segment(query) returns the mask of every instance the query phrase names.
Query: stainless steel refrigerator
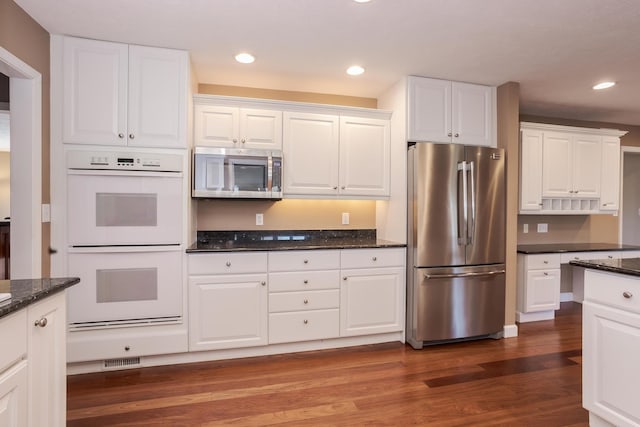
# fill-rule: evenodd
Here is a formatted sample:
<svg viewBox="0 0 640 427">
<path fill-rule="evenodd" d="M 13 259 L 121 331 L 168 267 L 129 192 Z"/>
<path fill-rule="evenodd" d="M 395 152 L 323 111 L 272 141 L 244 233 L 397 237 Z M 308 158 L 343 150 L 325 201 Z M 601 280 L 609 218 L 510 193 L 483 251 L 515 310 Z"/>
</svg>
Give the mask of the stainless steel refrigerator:
<svg viewBox="0 0 640 427">
<path fill-rule="evenodd" d="M 418 142 L 409 144 L 408 155 L 408 238 L 407 341 L 416 349 L 436 343 L 487 336 L 501 336 L 504 323 L 505 289 L 505 175 L 504 150 L 495 148 Z"/>
</svg>

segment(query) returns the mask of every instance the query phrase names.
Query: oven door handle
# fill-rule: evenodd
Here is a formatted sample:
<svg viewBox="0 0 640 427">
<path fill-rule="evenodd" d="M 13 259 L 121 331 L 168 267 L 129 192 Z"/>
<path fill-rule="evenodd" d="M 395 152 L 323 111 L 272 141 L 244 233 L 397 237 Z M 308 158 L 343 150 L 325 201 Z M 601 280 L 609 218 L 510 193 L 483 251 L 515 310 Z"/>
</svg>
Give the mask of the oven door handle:
<svg viewBox="0 0 640 427">
<path fill-rule="evenodd" d="M 184 174 L 181 172 L 155 171 L 138 171 L 130 170 L 125 171 L 119 170 L 106 170 L 84 169 L 67 169 L 67 175 L 96 176 L 105 176 L 128 177 L 160 177 L 181 178 Z"/>
<path fill-rule="evenodd" d="M 183 249 L 181 244 L 167 244 L 163 245 L 149 245 L 105 246 L 70 246 L 67 250 L 68 253 L 130 253 L 153 252 L 163 252 L 182 251 Z"/>
</svg>

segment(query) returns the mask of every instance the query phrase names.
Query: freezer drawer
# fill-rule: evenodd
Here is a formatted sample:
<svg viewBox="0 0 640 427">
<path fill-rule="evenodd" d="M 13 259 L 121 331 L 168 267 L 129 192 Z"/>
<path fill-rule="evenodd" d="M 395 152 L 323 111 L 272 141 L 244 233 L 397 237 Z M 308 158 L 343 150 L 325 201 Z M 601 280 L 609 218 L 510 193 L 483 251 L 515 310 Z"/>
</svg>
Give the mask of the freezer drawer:
<svg viewBox="0 0 640 427">
<path fill-rule="evenodd" d="M 413 286 L 409 300 L 409 341 L 414 348 L 421 348 L 423 344 L 434 342 L 491 335 L 502 331 L 504 323 L 505 285 L 504 264 L 474 267 L 438 268 L 414 268 Z"/>
</svg>

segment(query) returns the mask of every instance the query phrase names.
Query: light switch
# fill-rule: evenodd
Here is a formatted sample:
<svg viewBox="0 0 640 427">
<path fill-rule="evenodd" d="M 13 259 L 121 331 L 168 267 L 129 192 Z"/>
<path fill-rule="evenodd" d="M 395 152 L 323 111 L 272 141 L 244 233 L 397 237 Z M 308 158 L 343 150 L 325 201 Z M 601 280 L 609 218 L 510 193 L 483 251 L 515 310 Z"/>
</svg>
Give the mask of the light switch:
<svg viewBox="0 0 640 427">
<path fill-rule="evenodd" d="M 257 213 L 256 216 L 256 225 L 262 225 L 264 224 L 263 219 L 263 214 L 261 213 Z"/>
<path fill-rule="evenodd" d="M 541 223 L 537 224 L 537 232 L 540 233 L 547 233 L 548 231 L 548 224 L 546 223 Z"/>
<path fill-rule="evenodd" d="M 342 224 L 344 225 L 348 225 L 350 220 L 349 218 L 349 214 L 348 212 L 346 213 L 342 213 Z"/>
<path fill-rule="evenodd" d="M 42 204 L 41 207 L 41 219 L 42 223 L 48 223 L 51 221 L 51 217 L 50 204 Z"/>
<path fill-rule="evenodd" d="M 523 233 L 528 233 L 529 231 L 529 229 L 528 224 L 523 224 Z"/>
</svg>

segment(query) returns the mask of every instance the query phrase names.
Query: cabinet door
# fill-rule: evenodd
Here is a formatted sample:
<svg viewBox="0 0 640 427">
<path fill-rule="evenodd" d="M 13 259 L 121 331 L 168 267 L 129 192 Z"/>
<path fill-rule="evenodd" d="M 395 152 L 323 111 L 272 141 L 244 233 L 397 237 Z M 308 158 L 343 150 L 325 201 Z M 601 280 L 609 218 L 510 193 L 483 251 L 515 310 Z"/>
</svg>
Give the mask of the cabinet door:
<svg viewBox="0 0 640 427">
<path fill-rule="evenodd" d="M 407 137 L 409 141 L 423 141 L 449 143 L 452 139 L 451 96 L 451 81 L 410 76 L 408 80 L 408 133 Z"/>
<path fill-rule="evenodd" d="M 550 270 L 531 270 L 527 272 L 525 296 L 525 312 L 531 312 L 553 310 L 559 309 L 560 289 L 560 269 L 552 269 Z"/>
<path fill-rule="evenodd" d="M 542 132 L 533 130 L 523 130 L 521 134 L 520 185 L 520 211 L 539 211 L 542 207 L 542 170 L 541 166 L 542 162 Z"/>
<path fill-rule="evenodd" d="M 189 306 L 190 310 L 189 323 L 189 351 L 207 350 L 256 346 L 267 344 L 268 320 L 268 293 L 265 274 L 252 275 L 206 276 L 201 277 L 191 276 L 189 280 Z"/>
<path fill-rule="evenodd" d="M 27 425 L 28 415 L 27 393 L 28 381 L 28 366 L 26 360 L 22 360 L 0 375 L 0 426 L 5 427 L 23 427 Z M 40 425 L 55 425 L 46 423 Z M 64 424 L 54 424 L 58 426 Z"/>
<path fill-rule="evenodd" d="M 194 142 L 196 146 L 234 147 L 238 147 L 239 137 L 239 109 L 234 107 L 202 105 L 196 105 L 194 108 Z"/>
<path fill-rule="evenodd" d="M 583 407 L 617 426 L 640 426 L 640 406 L 638 405 L 637 388 L 640 372 L 637 356 L 640 352 L 640 315 L 587 301 L 583 302 Z"/>
<path fill-rule="evenodd" d="M 279 150 L 282 149 L 282 111 L 255 109 L 240 109 L 240 141 L 242 148 L 275 149 Z"/>
<path fill-rule="evenodd" d="M 464 83 L 452 82 L 452 125 L 453 137 L 452 142 L 467 145 L 492 146 L 497 146 L 496 141 L 494 141 L 494 91 L 493 87 Z"/>
<path fill-rule="evenodd" d="M 620 164 L 620 140 L 616 137 L 603 137 L 602 144 L 602 162 L 601 175 L 600 198 L 600 210 L 607 211 L 615 211 L 619 209 Z"/>
<path fill-rule="evenodd" d="M 572 159 L 573 163 L 572 168 L 572 189 L 575 197 L 583 197 L 596 198 L 600 196 L 600 183 L 601 167 L 602 145 L 600 136 L 584 135 L 577 135 L 572 138 Z"/>
<path fill-rule="evenodd" d="M 340 336 L 347 336 L 362 335 L 400 331 L 403 329 L 404 305 L 404 268 L 385 268 L 380 269 L 342 270 L 343 277 L 340 294 Z"/>
<path fill-rule="evenodd" d="M 140 147 L 159 147 L 182 148 L 186 147 L 187 78 L 188 54 L 182 51 L 131 45 L 129 49 L 129 73 L 128 118 L 128 145 Z"/>
<path fill-rule="evenodd" d="M 30 329 L 28 336 L 29 396 L 29 425 L 35 427 L 43 426 L 62 427 L 66 425 L 66 309 L 65 292 L 61 292 L 56 295 L 34 304 L 28 308 L 27 325 Z"/>
<path fill-rule="evenodd" d="M 568 197 L 572 195 L 572 160 L 571 139 L 570 135 L 562 133 L 544 131 L 543 136 L 542 183 L 542 197 Z"/>
<path fill-rule="evenodd" d="M 65 37 L 63 51 L 63 72 L 64 76 L 63 99 L 63 143 L 111 145 L 125 145 L 127 132 L 126 113 L 128 78 L 128 46 L 123 44 Z"/>
<path fill-rule="evenodd" d="M 339 153 L 339 121 L 337 116 L 316 114 L 285 112 L 283 116 L 284 180 L 284 196 L 297 195 L 338 195 Z"/>
<path fill-rule="evenodd" d="M 390 125 L 388 120 L 382 120 L 348 117 L 340 117 L 340 195 L 347 195 L 379 197 L 389 196 L 390 186 Z"/>
</svg>

